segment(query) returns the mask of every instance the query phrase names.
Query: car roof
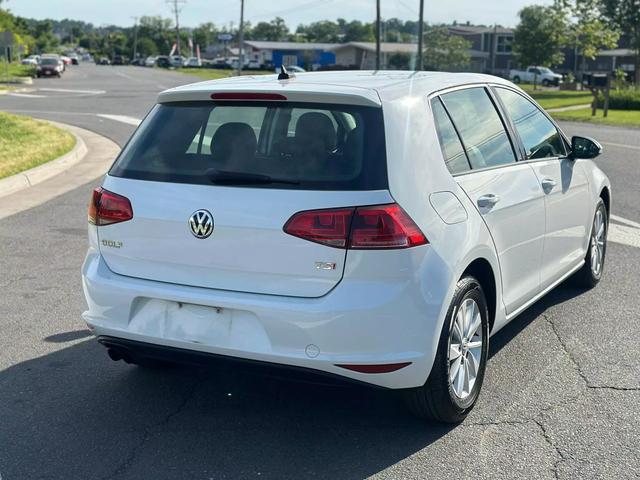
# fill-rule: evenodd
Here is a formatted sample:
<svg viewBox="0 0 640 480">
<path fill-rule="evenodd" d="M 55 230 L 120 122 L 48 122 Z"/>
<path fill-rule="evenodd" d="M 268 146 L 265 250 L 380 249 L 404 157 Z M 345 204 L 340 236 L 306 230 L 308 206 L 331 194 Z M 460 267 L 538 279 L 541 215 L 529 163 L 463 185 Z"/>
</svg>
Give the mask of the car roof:
<svg viewBox="0 0 640 480">
<path fill-rule="evenodd" d="M 512 85 L 508 81 L 494 76 L 472 73 L 393 71 L 338 71 L 334 72 L 319 72 L 297 73 L 290 80 L 278 81 L 276 75 L 252 75 L 200 82 L 177 87 L 160 93 L 159 103 L 180 101 L 207 100 L 213 92 L 271 92 L 281 94 L 294 101 L 316 101 L 379 106 L 385 101 L 417 95 L 427 95 L 446 88 L 477 83 L 495 83 Z"/>
</svg>

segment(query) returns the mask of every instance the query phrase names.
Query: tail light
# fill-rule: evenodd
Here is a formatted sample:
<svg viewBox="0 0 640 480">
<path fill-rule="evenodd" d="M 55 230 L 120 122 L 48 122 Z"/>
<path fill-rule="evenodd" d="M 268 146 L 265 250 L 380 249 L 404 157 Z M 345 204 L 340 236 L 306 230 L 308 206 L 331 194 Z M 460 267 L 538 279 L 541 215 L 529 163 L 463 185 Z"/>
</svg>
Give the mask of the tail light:
<svg viewBox="0 0 640 480">
<path fill-rule="evenodd" d="M 92 196 L 89 203 L 88 214 L 88 221 L 97 226 L 104 226 L 129 220 L 133 218 L 133 213 L 130 201 L 125 197 L 114 193 L 99 187 L 92 192 Z"/>
<path fill-rule="evenodd" d="M 284 227 L 286 233 L 311 241 L 338 248 L 359 249 L 398 249 L 412 247 L 429 243 L 419 228 L 402 208 L 395 203 L 385 205 L 305 211 L 297 213 L 288 220 Z"/>
</svg>

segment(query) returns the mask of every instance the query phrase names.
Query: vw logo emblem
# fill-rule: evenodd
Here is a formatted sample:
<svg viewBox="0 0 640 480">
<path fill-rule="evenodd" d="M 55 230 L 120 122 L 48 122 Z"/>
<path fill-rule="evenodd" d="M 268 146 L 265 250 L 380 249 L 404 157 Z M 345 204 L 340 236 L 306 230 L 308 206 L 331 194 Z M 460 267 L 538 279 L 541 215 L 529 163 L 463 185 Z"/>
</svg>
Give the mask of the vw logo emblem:
<svg viewBox="0 0 640 480">
<path fill-rule="evenodd" d="M 213 233 L 214 225 L 212 214 L 206 210 L 202 209 L 194 212 L 189 219 L 189 224 L 191 232 L 196 238 L 204 239 L 208 237 Z"/>
</svg>

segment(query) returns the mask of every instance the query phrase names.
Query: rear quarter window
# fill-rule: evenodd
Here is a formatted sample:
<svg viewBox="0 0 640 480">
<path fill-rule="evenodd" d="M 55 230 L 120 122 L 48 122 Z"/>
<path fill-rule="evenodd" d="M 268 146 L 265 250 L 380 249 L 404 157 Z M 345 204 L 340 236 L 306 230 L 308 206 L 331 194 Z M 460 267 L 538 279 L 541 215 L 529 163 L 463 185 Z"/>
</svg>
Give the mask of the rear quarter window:
<svg viewBox="0 0 640 480">
<path fill-rule="evenodd" d="M 109 173 L 113 176 L 146 180 L 201 184 L 211 184 L 211 175 L 216 172 L 265 176 L 282 182 L 241 185 L 259 188 L 278 188 L 330 190 L 371 190 L 388 188 L 382 108 L 282 102 L 233 103 L 229 102 L 182 102 L 156 105 L 128 143 Z"/>
</svg>

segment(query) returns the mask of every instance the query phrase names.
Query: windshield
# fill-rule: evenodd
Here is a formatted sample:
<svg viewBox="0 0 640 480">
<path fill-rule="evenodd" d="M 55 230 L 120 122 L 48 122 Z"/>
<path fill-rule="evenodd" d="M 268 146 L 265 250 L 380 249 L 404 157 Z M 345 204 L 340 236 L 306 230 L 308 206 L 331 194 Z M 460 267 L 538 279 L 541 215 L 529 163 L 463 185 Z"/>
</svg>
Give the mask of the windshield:
<svg viewBox="0 0 640 480">
<path fill-rule="evenodd" d="M 57 59 L 49 58 L 44 58 L 43 60 L 42 58 L 40 63 L 43 65 L 56 65 L 58 64 L 58 60 Z"/>
<path fill-rule="evenodd" d="M 280 102 L 234 103 L 183 102 L 158 105 L 152 111 L 132 138 L 111 170 L 109 175 L 147 180 L 202 184 L 224 183 L 263 188 L 280 188 L 318 190 L 373 190 L 387 188 L 386 165 L 382 110 L 378 108 L 354 106 Z"/>
</svg>

